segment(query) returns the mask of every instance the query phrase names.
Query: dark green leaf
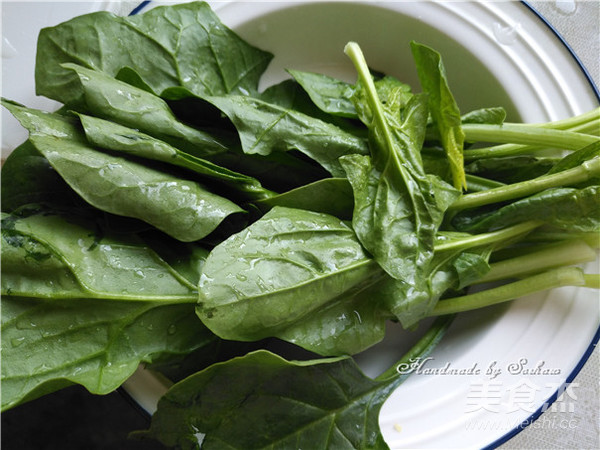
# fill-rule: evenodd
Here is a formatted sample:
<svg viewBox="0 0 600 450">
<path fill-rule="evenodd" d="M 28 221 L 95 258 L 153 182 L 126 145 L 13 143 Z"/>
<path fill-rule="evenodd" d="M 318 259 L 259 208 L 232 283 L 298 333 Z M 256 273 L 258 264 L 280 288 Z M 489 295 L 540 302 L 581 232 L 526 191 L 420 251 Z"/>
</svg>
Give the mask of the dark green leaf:
<svg viewBox="0 0 600 450">
<path fill-rule="evenodd" d="M 463 164 L 463 154 L 464 134 L 461 128 L 461 118 L 459 109 L 450 90 L 445 70 L 440 54 L 431 48 L 413 41 L 410 45 L 415 62 L 420 82 L 424 92 L 428 95 L 430 113 L 434 123 L 437 127 L 441 140 L 442 145 L 446 152 L 453 176 L 454 187 L 458 189 L 466 188 L 466 182 Z"/>
<path fill-rule="evenodd" d="M 500 107 L 492 107 L 490 108 L 484 108 L 471 111 L 461 116 L 461 123 L 493 124 L 499 125 L 505 122 L 506 116 L 506 112 L 504 108 Z"/>
<path fill-rule="evenodd" d="M 30 141 L 26 141 L 11 153 L 2 166 L 1 187 L 1 205 L 3 211 L 10 212 L 24 205 L 32 203 L 55 203 L 60 202 L 66 205 L 72 205 L 77 202 L 75 193 L 53 168 L 45 157 L 37 151 L 35 147 Z"/>
<path fill-rule="evenodd" d="M 188 169 L 212 181 L 220 184 L 240 195 L 247 200 L 253 200 L 271 196 L 275 194 L 263 188 L 258 180 L 219 166 L 207 160 L 183 152 L 160 140 L 134 129 L 130 128 L 108 121 L 87 115 L 79 114 L 80 119 L 87 138 L 90 143 L 98 147 L 123 153 L 134 156 L 163 162 Z"/>
<path fill-rule="evenodd" d="M 212 366 L 174 385 L 160 401 L 149 430 L 140 436 L 158 439 L 166 445 L 183 449 L 249 449 L 302 448 L 331 450 L 336 449 L 388 449 L 379 429 L 379 412 L 385 400 L 406 378 L 397 369 L 428 354 L 440 339 L 449 323 L 446 318 L 436 322 L 400 362 L 376 379 L 366 377 L 351 358 L 343 358 L 300 361 L 288 361 L 267 351 L 258 351 Z"/>
<path fill-rule="evenodd" d="M 150 362 L 164 359 L 174 355 L 186 354 L 212 342 L 215 338 L 197 319 L 193 312 L 193 305 L 185 304 L 168 305 L 155 302 L 111 302 L 89 299 L 56 300 L 33 299 L 18 297 L 2 296 L 2 322 L 3 358 L 1 378 L 2 386 L 2 411 L 71 384 L 80 384 L 94 394 L 106 394 L 115 390 L 133 373 L 141 362 Z"/>
<path fill-rule="evenodd" d="M 229 200 L 212 193 L 196 182 L 179 178 L 127 159 L 98 151 L 90 146 L 76 122 L 59 115 L 45 113 L 4 101 L 3 105 L 30 131 L 30 140 L 68 184 L 86 201 L 97 208 L 114 214 L 141 219 L 181 241 L 194 241 L 209 235 L 228 215 L 244 211 Z"/>
<path fill-rule="evenodd" d="M 348 318 L 353 315 L 352 302 L 344 303 L 346 296 L 350 297 L 353 289 L 361 289 L 382 275 L 379 267 L 364 251 L 351 228 L 335 217 L 314 212 L 280 207 L 275 207 L 262 218 L 241 232 L 232 236 L 212 250 L 204 266 L 199 285 L 200 299 L 198 314 L 206 325 L 216 334 L 224 339 L 241 340 L 255 340 L 271 336 L 278 336 L 286 330 L 332 302 L 341 302 L 346 305 Z M 319 328 L 309 331 L 316 336 L 328 336 L 329 332 Z M 305 339 L 314 345 L 315 338 L 307 335 Z M 296 343 L 303 346 L 299 338 Z"/>
<path fill-rule="evenodd" d="M 275 206 L 283 206 L 291 208 L 302 209 L 329 214 L 345 220 L 351 220 L 354 203 L 354 199 L 351 186 L 346 178 L 325 178 L 302 186 L 284 193 L 260 200 L 255 202 L 255 205 L 265 212 L 269 209 Z"/>
<path fill-rule="evenodd" d="M 534 218 L 545 222 L 561 229 L 577 232 L 598 232 L 600 228 L 600 186 L 590 186 L 582 189 L 570 188 L 560 188 L 548 189 L 532 196 L 516 201 L 491 212 L 475 213 L 466 212 L 457 216 L 453 220 L 453 225 L 459 230 L 475 232 L 502 228 Z"/>
<path fill-rule="evenodd" d="M 206 157 L 227 151 L 234 141 L 228 141 L 225 136 L 218 137 L 187 125 L 177 119 L 165 101 L 151 93 L 125 83 L 96 70 L 91 70 L 75 64 L 64 64 L 64 68 L 75 72 L 81 85 L 81 100 L 79 104 L 73 104 L 67 105 L 81 112 L 90 114 L 140 131 L 167 142 L 179 149 L 199 157 Z"/>
<path fill-rule="evenodd" d="M 345 176 L 338 160 L 341 156 L 351 154 L 366 154 L 368 150 L 365 140 L 343 130 L 331 124 L 293 110 L 246 96 L 235 96 L 231 95 L 224 97 L 211 97 L 207 100 L 224 112 L 237 128 L 244 152 L 251 154 L 268 155 L 273 152 L 282 151 L 298 150 L 317 162 L 334 176 Z"/>
<path fill-rule="evenodd" d="M 196 302 L 195 286 L 178 274 L 143 242 L 132 235 L 121 236 L 107 233 L 96 224 L 46 212 L 24 217 L 2 215 L 2 290 L 4 294 L 34 297 L 59 298 L 99 298 Z"/>
<path fill-rule="evenodd" d="M 427 116 L 422 97 L 417 96 L 410 101 L 404 114 L 405 121 L 400 123 L 391 118 L 385 130 L 378 125 L 373 125 L 372 151 L 374 157 L 355 155 L 342 158 L 342 163 L 354 192 L 355 204 L 353 218 L 353 227 L 365 247 L 391 276 L 410 284 L 417 283 L 426 270 L 433 253 L 433 238 L 442 218 L 435 197 L 435 190 L 430 177 L 425 175 L 418 153 Z M 387 119 L 391 112 L 385 114 Z"/>
<path fill-rule="evenodd" d="M 582 164 L 583 162 L 600 156 L 600 141 L 599 141 L 574 152 L 570 153 L 560 160 L 547 174 L 553 174 L 576 167 Z"/>
<path fill-rule="evenodd" d="M 143 74 L 144 81 L 157 94 L 172 86 L 183 86 L 198 95 L 221 95 L 229 93 L 256 92 L 259 79 L 273 55 L 251 46 L 222 24 L 206 2 L 192 2 L 154 8 L 145 13 L 123 18 L 103 11 L 81 16 L 56 26 L 43 29 L 39 35 L 36 65 L 36 85 L 37 93 L 68 104 L 78 101 L 81 94 L 75 74 L 62 67 L 61 63 L 75 63 L 114 76 L 124 67 L 130 68 L 139 74 Z"/>
<path fill-rule="evenodd" d="M 471 174 L 509 184 L 524 181 L 544 175 L 548 173 L 556 163 L 556 158 L 540 158 L 532 156 L 522 155 L 518 156 L 501 158 L 488 158 L 479 160 L 472 162 L 465 166 L 466 172 Z"/>
<path fill-rule="evenodd" d="M 308 94 L 316 106 L 323 111 L 333 115 L 350 118 L 358 118 L 358 116 L 352 100 L 353 90 L 353 86 L 350 84 L 326 75 L 316 73 L 293 70 L 287 70 Z"/>
</svg>

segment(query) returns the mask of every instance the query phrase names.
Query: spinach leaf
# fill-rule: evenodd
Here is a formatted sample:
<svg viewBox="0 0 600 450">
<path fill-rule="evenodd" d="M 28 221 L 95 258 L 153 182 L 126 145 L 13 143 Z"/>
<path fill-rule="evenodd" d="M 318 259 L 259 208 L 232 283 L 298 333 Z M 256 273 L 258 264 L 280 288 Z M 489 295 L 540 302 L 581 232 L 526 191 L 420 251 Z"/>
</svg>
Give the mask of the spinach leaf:
<svg viewBox="0 0 600 450">
<path fill-rule="evenodd" d="M 13 114 L 30 133 L 30 141 L 48 160 L 53 167 L 61 176 L 85 201 L 99 209 L 115 214 L 140 219 L 182 241 L 194 241 L 209 235 L 228 215 L 244 211 L 229 200 L 212 193 L 196 182 L 179 178 L 124 158 L 98 151 L 90 146 L 76 122 L 60 115 L 47 113 L 23 107 L 4 100 L 3 105 Z"/>
<path fill-rule="evenodd" d="M 32 203 L 51 203 L 55 204 L 59 202 L 65 205 L 74 205 L 78 203 L 76 194 L 53 168 L 45 157 L 41 155 L 30 141 L 26 141 L 10 153 L 2 166 L 1 187 L 0 191 L 2 211 L 10 212 L 24 205 Z"/>
<path fill-rule="evenodd" d="M 326 75 L 316 73 L 293 70 L 287 70 L 308 94 L 316 106 L 323 111 L 330 114 L 348 118 L 357 119 L 358 115 L 354 106 L 352 99 L 354 89 L 352 85 L 348 83 Z"/>
<path fill-rule="evenodd" d="M 461 116 L 461 123 L 468 123 L 489 124 L 493 124 L 500 125 L 505 122 L 506 116 L 506 112 L 504 108 L 500 107 L 492 107 L 488 108 L 484 108 L 471 111 Z"/>
<path fill-rule="evenodd" d="M 209 161 L 186 153 L 160 140 L 134 129 L 130 128 L 105 120 L 83 114 L 79 115 L 87 140 L 93 145 L 104 149 L 120 152 L 134 156 L 163 162 L 188 169 L 213 181 L 222 184 L 247 200 L 259 199 L 271 196 L 275 194 L 262 187 L 257 179 L 223 168 Z"/>
<path fill-rule="evenodd" d="M 292 109 L 296 111 L 336 126 L 360 138 L 366 139 L 366 130 L 362 125 L 353 118 L 349 118 L 322 110 L 319 106 L 315 104 L 309 95 L 298 82 L 292 79 L 287 79 L 279 83 L 271 86 L 257 96 L 261 100 L 288 109 Z"/>
<path fill-rule="evenodd" d="M 43 210 L 39 213 L 26 217 L 11 215 L 2 215 L 2 293 L 21 296 L 55 298 L 91 298 L 196 302 L 195 286 L 176 272 L 141 240 L 132 235 L 122 235 L 110 234 L 95 223 L 72 216 L 68 217 Z"/>
<path fill-rule="evenodd" d="M 198 95 L 221 95 L 231 93 L 251 93 L 257 90 L 258 81 L 273 56 L 250 45 L 221 23 L 206 2 L 192 2 L 154 8 L 143 14 L 123 18 L 103 11 L 81 16 L 58 25 L 41 30 L 38 40 L 36 62 L 36 93 L 68 104 L 79 101 L 81 93 L 75 74 L 60 65 L 64 63 L 75 63 L 114 76 L 126 66 L 143 75 L 144 81 L 157 94 L 172 86 L 183 86 Z"/>
<path fill-rule="evenodd" d="M 465 171 L 470 174 L 474 174 L 483 177 L 505 183 L 510 184 L 524 181 L 541 176 L 550 172 L 557 162 L 555 158 L 546 157 L 542 158 L 529 155 L 520 155 L 512 157 L 481 159 L 470 163 L 465 166 Z"/>
<path fill-rule="evenodd" d="M 257 340 L 265 337 L 276 336 L 291 325 L 310 317 L 312 313 L 332 302 L 344 302 L 345 296 L 353 289 L 359 289 L 373 282 L 381 273 L 379 266 L 365 253 L 351 228 L 335 217 L 309 211 L 279 207 L 275 207 L 263 217 L 241 232 L 232 236 L 214 248 L 204 264 L 199 286 L 199 305 L 196 311 L 204 323 L 216 334 L 224 339 L 239 340 Z M 347 317 L 353 316 L 352 304 L 348 303 Z M 324 330 L 314 329 L 314 336 L 323 335 Z"/>
<path fill-rule="evenodd" d="M 214 163 L 246 175 L 259 179 L 264 187 L 275 192 L 282 192 L 302 186 L 330 176 L 328 172 L 317 164 L 294 151 L 288 152 L 275 152 L 268 155 L 245 154 L 241 151 L 222 153 L 209 158 Z"/>
<path fill-rule="evenodd" d="M 2 312 L 1 332 L 3 341 L 1 378 L 2 386 L 2 411 L 72 384 L 80 384 L 94 394 L 106 394 L 115 390 L 134 372 L 140 363 L 156 361 L 187 353 L 211 343 L 216 339 L 197 319 L 193 313 L 193 304 L 165 304 L 158 302 L 110 302 L 85 298 L 81 299 L 63 300 L 2 296 L 1 302 Z"/>
<path fill-rule="evenodd" d="M 166 263 L 196 289 L 199 281 L 202 268 L 208 256 L 209 249 L 197 242 L 182 242 L 171 238 L 163 233 L 153 230 L 147 230 L 138 234 L 140 239 Z"/>
<path fill-rule="evenodd" d="M 297 345 L 316 354 L 324 356 L 353 355 L 365 350 L 381 341 L 385 336 L 387 320 L 396 318 L 389 310 L 386 303 L 389 299 L 383 297 L 380 283 L 385 284 L 389 278 L 382 270 L 379 276 L 374 277 L 370 282 L 347 291 L 323 306 L 291 324 L 281 331 L 274 335 L 283 340 Z"/>
<path fill-rule="evenodd" d="M 570 231 L 596 232 L 600 231 L 600 186 L 594 185 L 580 189 L 574 188 L 552 188 L 508 204 L 490 212 L 465 212 L 454 217 L 452 224 L 459 230 L 473 232 L 502 228 L 534 218 L 558 228 Z"/>
<path fill-rule="evenodd" d="M 600 158 L 600 141 L 568 154 L 555 164 L 553 168 L 547 174 L 552 174 L 577 167 L 586 161 L 596 158 Z M 596 179 L 596 184 L 598 184 L 600 180 Z"/>
<path fill-rule="evenodd" d="M 458 290 L 484 276 L 489 270 L 488 262 L 490 250 L 486 248 L 479 249 L 461 250 L 436 254 L 430 264 L 428 272 L 423 274 L 424 278 L 417 285 L 405 283 L 390 277 L 382 279 L 372 293 L 374 300 L 379 303 L 381 308 L 390 313 L 407 329 L 411 328 L 430 315 L 435 306 L 443 295 L 452 290 Z"/>
<path fill-rule="evenodd" d="M 316 106 L 321 110 L 331 115 L 355 119 L 359 119 L 359 115 L 353 98 L 355 94 L 355 86 L 345 82 L 326 75 L 315 73 L 292 70 L 287 70 L 307 93 Z M 403 102 L 406 102 L 412 95 L 410 86 L 389 75 L 384 75 L 374 79 L 375 88 L 382 102 L 386 102 L 393 99 L 390 96 L 396 97 L 401 96 Z"/>
<path fill-rule="evenodd" d="M 167 142 L 176 147 L 188 153 L 201 157 L 205 157 L 224 152 L 230 148 L 234 141 L 228 141 L 225 136 L 218 137 L 190 126 L 178 120 L 164 100 L 148 92 L 125 83 L 96 70 L 91 70 L 71 63 L 63 65 L 65 69 L 71 70 L 76 73 L 81 85 L 81 100 L 79 104 L 67 104 L 70 108 L 135 129 Z"/>
<path fill-rule="evenodd" d="M 283 206 L 291 208 L 302 209 L 329 214 L 345 220 L 351 220 L 354 203 L 353 193 L 351 186 L 346 178 L 325 178 L 277 195 L 253 202 L 258 208 L 265 212 L 275 206 Z"/>
<path fill-rule="evenodd" d="M 356 103 L 362 119 L 370 130 L 370 144 L 372 156 L 354 155 L 343 157 L 341 161 L 354 191 L 355 205 L 353 219 L 353 226 L 361 242 L 377 261 L 392 277 L 410 284 L 418 283 L 433 254 L 433 242 L 436 230 L 443 218 L 436 202 L 434 188 L 429 177 L 425 174 L 419 152 L 422 145 L 427 118 L 426 100 L 421 96 L 413 96 L 405 106 L 401 92 L 385 105 L 380 101 L 359 48 L 349 44 L 346 48 L 356 65 L 363 87 L 357 91 Z"/>
<path fill-rule="evenodd" d="M 435 322 L 409 353 L 396 365 L 376 379 L 366 377 L 351 358 L 342 358 L 301 361 L 288 361 L 268 351 L 257 351 L 210 367 L 174 385 L 160 401 L 149 430 L 138 436 L 158 439 L 166 445 L 186 449 L 198 448 L 201 444 L 203 449 L 294 448 L 349 449 L 388 448 L 380 432 L 378 421 L 379 412 L 385 400 L 407 377 L 397 371 L 413 359 L 427 355 L 440 339 L 450 322 L 445 318 Z"/>
<path fill-rule="evenodd" d="M 230 95 L 228 96 L 207 98 L 207 100 L 222 111 L 233 123 L 237 128 L 244 152 L 251 154 L 267 155 L 276 151 L 284 151 L 297 150 L 316 161 L 332 175 L 336 177 L 345 176 L 338 160 L 341 156 L 351 154 L 366 154 L 368 150 L 365 140 L 335 126 L 292 109 L 286 108 L 251 97 Z"/>
<path fill-rule="evenodd" d="M 444 66 L 440 54 L 431 48 L 413 41 L 411 45 L 412 52 L 420 82 L 424 92 L 428 94 L 430 115 L 438 129 L 442 145 L 446 152 L 453 176 L 455 189 L 466 189 L 466 181 L 463 166 L 463 156 L 464 134 L 461 128 L 461 118 L 459 109 L 449 87 Z"/>
</svg>

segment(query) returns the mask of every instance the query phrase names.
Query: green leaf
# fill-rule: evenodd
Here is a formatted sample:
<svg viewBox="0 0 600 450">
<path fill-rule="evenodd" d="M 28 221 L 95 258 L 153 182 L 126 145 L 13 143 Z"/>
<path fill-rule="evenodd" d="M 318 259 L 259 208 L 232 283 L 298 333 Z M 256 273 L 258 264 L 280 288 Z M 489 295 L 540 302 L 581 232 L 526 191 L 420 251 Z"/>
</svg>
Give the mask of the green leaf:
<svg viewBox="0 0 600 450">
<path fill-rule="evenodd" d="M 99 209 L 115 214 L 140 219 L 182 241 L 194 241 L 209 235 L 228 215 L 244 211 L 229 200 L 212 193 L 196 182 L 176 177 L 127 159 L 98 151 L 90 146 L 76 122 L 60 115 L 47 113 L 23 107 L 4 100 L 3 105 L 29 130 L 31 142 L 48 160 L 53 167 L 61 176 L 85 201 Z"/>
<path fill-rule="evenodd" d="M 386 301 L 390 300 L 382 296 L 381 284 L 385 284 L 388 277 L 383 271 L 364 286 L 349 290 L 320 308 L 312 312 L 274 335 L 279 338 L 322 356 L 355 355 L 378 343 L 385 337 L 387 321 L 396 317 L 387 309 Z"/>
<path fill-rule="evenodd" d="M 594 158 L 600 158 L 600 141 L 568 154 L 559 161 L 547 174 L 552 174 L 577 167 L 584 162 Z"/>
<path fill-rule="evenodd" d="M 483 159 L 472 162 L 465 166 L 465 172 L 509 184 L 524 181 L 550 173 L 549 172 L 556 163 L 556 158 L 539 158 L 527 155 L 521 155 L 512 157 Z"/>
<path fill-rule="evenodd" d="M 291 109 L 250 97 L 229 95 L 222 97 L 211 97 L 206 99 L 226 114 L 236 127 L 239 134 L 244 152 L 251 154 L 268 155 L 273 152 L 282 151 L 298 150 L 317 162 L 335 177 L 345 176 L 338 160 L 341 156 L 351 154 L 366 154 L 368 150 L 365 140 L 354 135 L 336 126 Z"/>
<path fill-rule="evenodd" d="M 335 217 L 314 212 L 280 207 L 275 207 L 262 218 L 241 232 L 232 236 L 214 248 L 205 262 L 199 285 L 199 304 L 197 312 L 204 323 L 216 334 L 225 339 L 248 341 L 278 335 L 332 302 L 343 302 L 348 305 L 347 317 L 353 316 L 352 302 L 345 303 L 345 297 L 371 283 L 381 276 L 379 266 L 365 253 L 351 228 Z M 311 331 L 317 336 L 326 335 L 325 328 Z"/>
<path fill-rule="evenodd" d="M 197 319 L 193 312 L 193 305 L 185 304 L 172 305 L 155 302 L 112 302 L 90 299 L 61 300 L 3 296 L 1 300 L 2 310 L 2 323 L 1 328 L 3 345 L 1 377 L 2 387 L 2 411 L 72 384 L 80 384 L 94 394 L 107 394 L 117 389 L 136 369 L 141 362 L 151 362 L 190 352 L 212 342 L 215 338 Z"/>
<path fill-rule="evenodd" d="M 221 95 L 229 93 L 256 92 L 260 77 L 272 58 L 271 54 L 258 49 L 250 45 L 221 23 L 205 1 L 153 8 L 145 13 L 127 17 L 121 17 L 103 11 L 81 16 L 55 26 L 43 29 L 38 39 L 36 63 L 36 87 L 37 93 L 67 104 L 78 101 L 81 94 L 75 74 L 62 67 L 62 63 L 74 63 L 115 76 L 122 68 L 127 67 L 143 75 L 144 81 L 154 92 L 159 93 L 170 87 L 183 86 L 198 95 Z"/>
<path fill-rule="evenodd" d="M 248 200 L 261 199 L 275 194 L 263 188 L 257 179 L 238 173 L 217 165 L 209 161 L 186 153 L 160 140 L 134 129 L 130 128 L 105 120 L 82 114 L 78 114 L 87 138 L 91 144 L 104 149 L 120 152 L 134 156 L 163 162 L 187 169 L 221 185 Z"/>
<path fill-rule="evenodd" d="M 346 178 L 326 178 L 299 187 L 290 191 L 254 202 L 255 205 L 265 212 L 275 206 L 283 206 L 291 208 L 302 209 L 329 214 L 345 220 L 351 220 L 354 203 L 354 199 L 351 186 Z"/>
<path fill-rule="evenodd" d="M 381 407 L 386 399 L 406 378 L 397 371 L 410 361 L 428 354 L 440 339 L 449 323 L 448 318 L 437 321 L 402 360 L 376 379 L 366 377 L 351 358 L 326 359 L 303 361 L 288 361 L 267 351 L 258 351 L 212 366 L 174 385 L 160 401 L 149 430 L 139 436 L 159 439 L 164 445 L 185 449 L 201 448 L 208 450 L 212 449 L 297 448 L 324 449 L 388 449 L 379 429 L 378 419 Z"/>
<path fill-rule="evenodd" d="M 372 292 L 373 299 L 382 305 L 380 307 L 391 313 L 407 329 L 416 325 L 422 320 L 429 316 L 442 296 L 452 290 L 458 290 L 486 274 L 489 270 L 488 260 L 490 251 L 486 248 L 479 250 L 461 250 L 436 254 L 430 264 L 429 270 L 417 286 L 401 282 L 390 277 L 381 280 Z"/>
<path fill-rule="evenodd" d="M 175 271 L 141 240 L 132 235 L 110 234 L 96 223 L 71 216 L 56 215 L 45 209 L 36 214 L 25 217 L 2 215 L 2 292 L 6 294 L 33 297 L 60 298 L 92 298 L 140 300 L 150 300 L 196 302 L 195 287 Z"/>
<path fill-rule="evenodd" d="M 483 108 L 471 111 L 461 116 L 461 123 L 495 124 L 500 125 L 505 122 L 506 116 L 506 112 L 504 108 L 500 107 L 492 107 L 488 108 Z"/>
<path fill-rule="evenodd" d="M 350 84 L 326 75 L 316 73 L 293 70 L 287 70 L 308 94 L 316 106 L 321 110 L 330 114 L 348 118 L 358 118 L 358 116 L 352 100 L 353 90 L 353 86 Z"/>
<path fill-rule="evenodd" d="M 72 205 L 76 203 L 77 196 L 53 168 L 48 161 L 35 147 L 30 141 L 26 141 L 21 145 L 13 150 L 2 166 L 1 187 L 0 191 L 2 211 L 10 212 L 24 205 L 32 203 L 55 203 L 59 202 L 66 205 Z"/>
<path fill-rule="evenodd" d="M 436 125 L 452 171 L 455 189 L 466 189 L 466 182 L 463 164 L 463 154 L 464 134 L 461 128 L 461 118 L 458 106 L 450 90 L 445 70 L 440 54 L 431 48 L 413 41 L 411 45 L 412 52 L 420 82 L 424 92 L 428 95 L 430 113 L 434 123 Z"/>
<path fill-rule="evenodd" d="M 288 109 L 292 109 L 296 111 L 336 126 L 360 138 L 366 138 L 366 131 L 364 127 L 353 118 L 349 118 L 323 110 L 317 105 L 301 85 L 293 79 L 286 79 L 279 83 L 271 86 L 255 97 L 263 101 Z"/>
<path fill-rule="evenodd" d="M 463 231 L 476 232 L 502 228 L 534 218 L 558 228 L 570 231 L 596 232 L 600 231 L 600 186 L 590 186 L 582 189 L 570 188 L 558 188 L 548 189 L 533 195 L 508 204 L 490 212 L 474 213 L 467 212 L 454 217 L 453 224 L 456 228 Z"/>
<path fill-rule="evenodd" d="M 135 129 L 167 142 L 181 150 L 199 157 L 206 157 L 228 151 L 233 141 L 224 136 L 217 136 L 192 127 L 180 121 L 173 113 L 165 101 L 153 94 L 118 80 L 99 71 L 87 69 L 75 64 L 67 63 L 62 66 L 66 69 L 71 70 L 76 74 L 81 86 L 81 101 L 76 104 L 67 104 L 67 106 L 84 113 L 115 122 L 124 126 Z"/>
<path fill-rule="evenodd" d="M 374 157 L 355 155 L 343 157 L 341 161 L 354 192 L 355 204 L 353 218 L 353 227 L 362 243 L 384 269 L 393 277 L 410 284 L 417 283 L 432 257 L 434 236 L 441 219 L 431 179 L 425 175 L 421 166 L 414 169 L 409 161 L 417 156 L 404 158 L 404 153 L 419 152 L 418 131 L 412 132 L 413 122 L 420 122 L 424 128 L 426 116 L 420 96 L 415 98 L 409 104 L 405 123 L 384 129 L 375 124 L 372 150 Z"/>
</svg>

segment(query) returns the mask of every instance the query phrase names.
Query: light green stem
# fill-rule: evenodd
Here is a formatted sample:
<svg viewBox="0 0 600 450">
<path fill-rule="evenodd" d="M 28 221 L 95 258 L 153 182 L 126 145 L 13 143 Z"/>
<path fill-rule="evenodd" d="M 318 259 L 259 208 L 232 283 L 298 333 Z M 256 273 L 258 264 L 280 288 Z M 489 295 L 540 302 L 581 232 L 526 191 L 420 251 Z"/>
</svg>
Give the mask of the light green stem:
<svg viewBox="0 0 600 450">
<path fill-rule="evenodd" d="M 567 267 L 552 270 L 539 274 L 528 277 L 518 281 L 493 288 L 488 289 L 464 296 L 441 300 L 436 305 L 429 316 L 435 316 L 451 314 L 477 309 L 509 301 L 538 292 L 565 286 L 585 286 L 586 280 L 581 269 L 574 267 Z"/>
<path fill-rule="evenodd" d="M 539 221 L 531 220 L 497 231 L 479 234 L 459 239 L 455 239 L 444 243 L 436 244 L 433 250 L 437 253 L 445 251 L 464 249 L 505 241 L 511 239 L 529 232 L 543 224 L 543 222 Z"/>
<path fill-rule="evenodd" d="M 508 185 L 462 196 L 452 204 L 448 210 L 449 216 L 453 216 L 457 212 L 463 210 L 482 206 L 490 204 L 529 196 L 546 189 L 551 188 L 572 185 L 582 183 L 594 177 L 600 176 L 600 158 L 594 158 L 584 162 L 579 166 L 553 174 L 541 176 L 534 179 Z"/>
<path fill-rule="evenodd" d="M 544 271 L 563 266 L 574 265 L 596 260 L 596 252 L 582 240 L 573 240 L 559 243 L 527 254 L 490 264 L 490 271 L 483 277 L 477 281 L 477 284 L 513 278 L 520 278 L 529 274 Z"/>
<path fill-rule="evenodd" d="M 374 379 L 382 381 L 397 377 L 400 373 L 399 369 L 405 366 L 409 366 L 410 363 L 429 354 L 441 339 L 446 330 L 455 316 L 444 316 L 436 319 L 432 324 L 423 337 L 421 337 L 413 347 L 394 365 Z"/>
<path fill-rule="evenodd" d="M 465 141 L 478 142 L 487 142 L 537 145 L 570 150 L 576 150 L 599 141 L 600 137 L 566 130 L 559 130 L 523 124 L 506 123 L 502 125 L 464 124 L 462 127 L 465 134 Z"/>
</svg>

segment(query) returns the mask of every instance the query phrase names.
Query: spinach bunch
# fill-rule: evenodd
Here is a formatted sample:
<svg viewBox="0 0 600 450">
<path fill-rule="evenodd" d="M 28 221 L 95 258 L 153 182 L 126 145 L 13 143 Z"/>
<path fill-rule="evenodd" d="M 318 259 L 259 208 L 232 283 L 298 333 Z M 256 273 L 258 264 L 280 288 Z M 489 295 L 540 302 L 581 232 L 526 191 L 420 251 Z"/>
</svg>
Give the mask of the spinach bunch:
<svg viewBox="0 0 600 450">
<path fill-rule="evenodd" d="M 525 294 L 564 285 L 598 287 L 597 276 L 585 274 L 576 265 L 596 259 L 599 226 L 600 134 L 599 109 L 573 118 L 542 124 L 507 123 L 503 108 L 486 108 L 461 114 L 448 82 L 440 54 L 425 45 L 411 43 L 422 93 L 391 76 L 371 72 L 358 44 L 350 42 L 345 49 L 359 76 L 353 85 L 326 75 L 289 69 L 290 79 L 260 92 L 257 84 L 273 55 L 249 44 L 223 25 L 204 2 L 159 7 L 140 15 L 124 18 L 100 11 L 40 31 L 35 75 L 37 92 L 63 104 L 56 113 L 41 112 L 3 98 L 2 103 L 29 132 L 29 139 L 12 152 L 2 169 L 2 409 L 6 409 L 76 382 L 98 395 L 119 387 L 142 362 L 176 383 L 160 402 L 149 431 L 136 434 L 182 448 L 248 448 L 279 447 L 386 448 L 377 424 L 378 411 L 390 392 L 404 380 L 394 366 L 373 380 L 362 373 L 351 357 L 383 340 L 387 326 L 403 326 L 423 335 L 400 363 L 431 351 L 449 325 L 454 313 L 517 298 Z M 472 294 L 467 288 L 494 281 Z M 548 156 L 547 147 L 568 152 Z M 300 349 L 301 361 L 288 359 Z"/>
</svg>

